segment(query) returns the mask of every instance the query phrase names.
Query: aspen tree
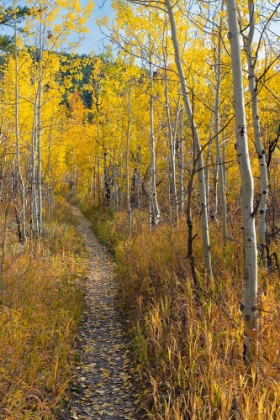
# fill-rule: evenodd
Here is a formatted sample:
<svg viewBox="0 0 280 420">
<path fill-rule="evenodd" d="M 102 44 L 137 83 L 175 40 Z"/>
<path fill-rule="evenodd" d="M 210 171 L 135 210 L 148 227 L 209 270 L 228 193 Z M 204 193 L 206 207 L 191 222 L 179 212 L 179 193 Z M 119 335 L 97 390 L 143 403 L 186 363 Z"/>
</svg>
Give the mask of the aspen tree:
<svg viewBox="0 0 280 420">
<path fill-rule="evenodd" d="M 31 163 L 30 186 L 30 195 L 31 193 L 30 202 L 30 236 L 32 237 L 33 233 L 35 233 L 37 237 L 39 232 L 38 219 L 37 217 L 38 213 L 37 209 L 38 207 L 37 193 L 38 191 L 36 187 L 36 181 L 37 173 L 36 175 L 37 161 L 37 157 L 36 159 L 37 153 L 37 95 L 35 94 L 33 109 L 33 122 L 31 144 Z M 36 86 L 36 60 L 34 57 L 34 83 Z"/>
<path fill-rule="evenodd" d="M 244 36 L 245 49 L 247 58 L 249 86 L 251 98 L 251 104 L 253 123 L 255 145 L 258 156 L 260 179 L 260 196 L 258 208 L 258 245 L 262 248 L 261 252 L 265 255 L 265 249 L 267 246 L 267 206 L 269 190 L 268 174 L 265 149 L 262 142 L 261 131 L 261 125 L 258 106 L 258 94 L 257 79 L 255 73 L 255 68 L 257 61 L 257 57 L 254 56 L 252 47 L 255 30 L 255 6 L 253 0 L 248 0 L 249 20 L 249 30 L 248 37 Z M 267 260 L 262 262 L 267 266 Z"/>
<path fill-rule="evenodd" d="M 43 52 L 43 41 L 45 30 L 45 25 L 42 24 L 42 16 L 40 16 L 39 27 L 39 76 L 38 81 L 37 100 L 34 102 L 37 103 L 37 112 L 35 111 L 37 115 L 37 160 L 38 158 L 37 167 L 37 199 L 38 197 L 37 214 L 38 233 L 40 237 L 42 234 L 42 151 L 41 147 L 42 135 L 42 124 L 41 120 L 42 104 L 42 86 L 43 70 L 42 66 Z"/>
<path fill-rule="evenodd" d="M 153 70 L 151 58 L 150 59 L 150 66 L 149 70 L 150 76 L 150 99 L 149 103 L 150 119 L 150 132 L 149 136 L 150 142 L 150 168 L 149 203 L 149 224 L 157 226 L 160 220 L 160 211 L 157 198 L 156 175 L 156 164 L 155 149 L 154 126 L 154 105 L 153 82 Z"/>
<path fill-rule="evenodd" d="M 221 63 L 222 50 L 222 26 L 223 20 L 221 16 L 220 18 L 218 30 L 218 36 L 217 55 L 215 54 L 216 83 L 216 88 L 215 111 L 215 132 L 216 154 L 216 161 L 217 169 L 219 174 L 220 188 L 220 193 L 222 208 L 222 218 L 223 240 L 224 244 L 226 244 L 227 238 L 227 218 L 226 197 L 224 176 L 223 163 L 221 154 L 220 139 L 220 105 L 221 83 L 221 69 L 222 61 Z M 221 11 L 223 11 L 223 3 L 222 5 Z"/>
<path fill-rule="evenodd" d="M 258 275 L 257 271 L 257 243 L 255 225 L 255 217 L 253 205 L 254 191 L 254 186 L 249 155 L 247 133 L 242 74 L 242 69 L 240 45 L 240 33 L 238 25 L 237 12 L 237 5 L 235 0 L 227 0 L 228 28 L 228 36 L 230 43 L 233 81 L 234 101 L 236 132 L 236 141 L 235 146 L 239 167 L 241 182 L 241 196 L 242 226 L 244 237 L 244 253 L 245 257 L 244 278 L 244 299 L 241 308 L 245 326 L 244 359 L 248 374 L 251 375 L 253 365 L 256 360 L 257 352 L 258 313 L 257 306 Z"/>
<path fill-rule="evenodd" d="M 184 103 L 189 124 L 192 131 L 197 155 L 199 188 L 200 198 L 200 207 L 202 226 L 203 250 L 204 262 L 205 268 L 209 276 L 212 276 L 211 254 L 210 249 L 208 213 L 206 198 L 206 193 L 204 169 L 202 150 L 200 143 L 198 131 L 195 123 L 187 89 L 186 81 L 182 64 L 180 51 L 177 36 L 177 31 L 172 6 L 170 0 L 165 0 L 165 2 L 170 22 L 172 38 L 174 48 L 176 65 L 178 70 Z"/>
<path fill-rule="evenodd" d="M 127 115 L 128 119 L 127 123 L 126 140 L 126 200 L 127 210 L 128 222 L 129 232 L 131 235 L 132 229 L 132 211 L 131 207 L 130 188 L 130 167 L 129 152 L 130 148 L 131 132 L 131 120 L 132 116 L 131 109 L 131 93 L 132 89 L 131 85 L 131 81 L 129 81 L 129 83 L 127 95 Z"/>
<path fill-rule="evenodd" d="M 25 221 L 26 213 L 26 191 L 25 182 L 23 178 L 21 166 L 20 143 L 19 120 L 19 77 L 18 54 L 18 48 L 17 43 L 18 37 L 17 28 L 16 13 L 15 11 L 14 27 L 15 49 L 15 108 L 15 124 L 16 146 L 15 154 L 16 158 L 16 175 L 18 178 L 19 183 L 16 186 L 16 190 L 19 185 L 21 195 L 21 212 L 20 209 L 20 204 L 15 196 L 15 205 L 19 236 L 19 240 L 24 244 L 26 243 L 26 219 Z"/>
<path fill-rule="evenodd" d="M 163 46 L 164 54 L 164 88 L 165 102 L 165 106 L 167 121 L 167 128 L 169 140 L 169 148 L 170 152 L 169 165 L 169 197 L 170 217 L 171 221 L 177 223 L 178 219 L 177 191 L 176 180 L 176 172 L 175 149 L 175 144 L 176 140 L 180 106 L 178 104 L 176 116 L 175 127 L 174 134 L 172 127 L 170 111 L 169 94 L 168 78 L 167 63 L 167 46 L 165 45 Z M 166 29 L 167 31 L 167 23 L 165 23 Z M 165 37 L 166 39 L 166 32 Z"/>
<path fill-rule="evenodd" d="M 211 164 L 213 156 L 212 157 L 213 149 L 213 138 L 214 126 L 213 128 L 214 122 L 214 114 L 212 113 L 210 119 L 208 141 L 208 145 L 206 153 L 205 172 L 205 181 L 206 197 L 206 201 L 209 208 L 209 214 L 210 212 L 210 201 L 212 205 L 210 194 L 210 185 L 211 169 L 212 165 Z M 214 167 L 213 186 L 212 190 L 213 192 L 213 207 L 211 213 L 211 219 L 215 219 L 217 211 L 218 199 L 217 192 L 218 176 L 218 172 L 217 167 Z"/>
<path fill-rule="evenodd" d="M 152 54 L 153 46 L 153 41 L 150 29 L 154 24 L 150 11 L 148 14 L 148 25 L 149 29 L 148 36 L 148 52 L 147 54 L 148 68 L 147 72 L 149 76 L 148 79 L 147 91 L 149 96 L 149 154 L 150 158 L 149 167 L 149 180 L 147 192 L 148 194 L 148 219 L 149 227 L 157 226 L 161 218 L 161 213 L 158 201 L 157 188 L 157 165 L 156 158 L 155 135 L 155 119 L 154 106 L 156 94 L 155 93 L 155 89 L 157 82 L 157 68 L 153 64 L 153 58 Z M 144 183 L 142 187 L 145 191 Z"/>
<path fill-rule="evenodd" d="M 117 173 L 116 158 L 116 150 L 114 147 L 113 156 L 113 178 L 114 196 L 114 209 L 117 213 L 119 209 L 119 193 L 117 177 Z"/>
<path fill-rule="evenodd" d="M 182 215 L 184 211 L 185 190 L 184 183 L 185 162 L 185 150 L 184 146 L 185 142 L 184 133 L 184 111 L 181 107 L 180 112 L 180 149 L 179 168 L 180 172 L 179 173 L 179 189 L 180 195 L 179 193 L 180 199 L 179 198 L 180 207 L 180 211 Z"/>
</svg>

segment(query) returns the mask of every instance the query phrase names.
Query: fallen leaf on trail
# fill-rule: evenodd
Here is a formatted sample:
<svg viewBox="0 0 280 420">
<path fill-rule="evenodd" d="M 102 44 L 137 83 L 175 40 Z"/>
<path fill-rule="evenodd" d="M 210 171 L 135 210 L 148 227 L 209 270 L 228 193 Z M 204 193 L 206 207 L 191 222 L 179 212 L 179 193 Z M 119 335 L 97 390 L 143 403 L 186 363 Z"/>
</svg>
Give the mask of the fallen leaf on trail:
<svg viewBox="0 0 280 420">
<path fill-rule="evenodd" d="M 84 238 L 89 254 L 89 266 L 86 278 L 84 279 L 85 291 L 85 309 L 79 329 L 79 335 L 76 342 L 79 352 L 80 360 L 75 369 L 75 380 L 79 385 L 75 387 L 80 392 L 69 391 L 72 406 L 71 415 L 72 420 L 100 420 L 105 418 L 135 420 L 141 418 L 137 413 L 137 406 L 140 401 L 140 397 L 136 391 L 137 387 L 135 379 L 139 370 L 134 365 L 130 350 L 131 343 L 126 334 L 127 324 L 122 322 L 116 303 L 117 289 L 114 270 L 115 266 L 105 250 L 99 243 L 91 231 L 89 223 L 76 208 L 75 214 L 79 221 L 79 230 Z"/>
</svg>

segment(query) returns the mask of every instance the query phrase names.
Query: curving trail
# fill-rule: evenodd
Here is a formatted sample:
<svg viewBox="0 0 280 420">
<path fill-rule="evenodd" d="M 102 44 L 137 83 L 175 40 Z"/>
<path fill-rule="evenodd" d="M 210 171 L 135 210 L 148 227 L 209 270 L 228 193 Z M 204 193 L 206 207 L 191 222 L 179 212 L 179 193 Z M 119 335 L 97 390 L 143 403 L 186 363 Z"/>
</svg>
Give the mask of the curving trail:
<svg viewBox="0 0 280 420">
<path fill-rule="evenodd" d="M 106 251 L 105 247 L 101 245 L 90 229 L 90 223 L 81 213 L 79 209 L 73 206 L 73 212 L 79 223 L 77 229 L 83 237 L 89 253 L 89 265 L 85 285 L 85 307 L 83 319 L 79 329 L 78 345 L 79 355 L 79 362 L 75 369 L 75 380 L 68 394 L 70 398 L 70 408 L 63 410 L 63 418 L 68 419 L 107 420 L 137 420 L 142 417 L 137 411 L 138 381 L 134 372 L 129 340 L 126 333 L 124 323 L 116 306 L 116 288 L 114 268 L 114 263 Z"/>
</svg>

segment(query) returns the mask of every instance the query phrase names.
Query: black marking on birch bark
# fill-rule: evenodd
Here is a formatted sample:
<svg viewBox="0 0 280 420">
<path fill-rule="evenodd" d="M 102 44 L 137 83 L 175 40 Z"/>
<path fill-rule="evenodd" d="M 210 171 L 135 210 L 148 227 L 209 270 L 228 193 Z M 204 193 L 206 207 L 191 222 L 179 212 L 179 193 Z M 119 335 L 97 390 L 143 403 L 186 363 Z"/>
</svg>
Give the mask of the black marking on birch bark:
<svg viewBox="0 0 280 420">
<path fill-rule="evenodd" d="M 245 319 L 248 323 L 251 319 L 251 316 L 248 314 L 245 315 Z"/>
<path fill-rule="evenodd" d="M 243 303 L 241 303 L 240 306 L 241 313 L 245 308 L 245 307 Z"/>
</svg>

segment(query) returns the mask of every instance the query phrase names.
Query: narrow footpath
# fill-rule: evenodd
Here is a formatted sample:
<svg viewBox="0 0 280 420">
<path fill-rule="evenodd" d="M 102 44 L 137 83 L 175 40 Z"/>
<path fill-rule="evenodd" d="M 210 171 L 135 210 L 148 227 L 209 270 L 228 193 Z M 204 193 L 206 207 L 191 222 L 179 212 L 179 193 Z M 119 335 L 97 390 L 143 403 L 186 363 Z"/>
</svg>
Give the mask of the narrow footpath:
<svg viewBox="0 0 280 420">
<path fill-rule="evenodd" d="M 91 231 L 90 223 L 81 213 L 79 209 L 73 206 L 73 212 L 79 223 L 77 230 L 82 235 L 89 253 L 89 265 L 85 282 L 85 307 L 83 319 L 79 328 L 78 345 L 79 360 L 76 369 L 74 382 L 69 391 L 70 401 L 68 409 L 63 410 L 63 418 L 67 419 L 110 420 L 139 420 L 141 416 L 137 409 L 138 381 L 134 374 L 131 350 L 131 344 L 127 336 L 124 323 L 116 305 L 116 288 L 114 263 L 105 249 Z"/>
</svg>

